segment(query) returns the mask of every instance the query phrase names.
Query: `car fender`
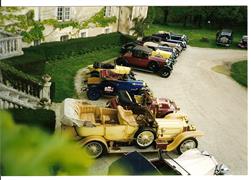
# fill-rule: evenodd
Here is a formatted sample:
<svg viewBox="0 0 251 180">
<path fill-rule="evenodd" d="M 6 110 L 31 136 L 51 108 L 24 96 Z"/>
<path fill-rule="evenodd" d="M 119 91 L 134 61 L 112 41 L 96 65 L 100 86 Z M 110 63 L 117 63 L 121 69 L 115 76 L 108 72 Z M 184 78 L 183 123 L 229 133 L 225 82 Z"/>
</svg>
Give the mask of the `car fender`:
<svg viewBox="0 0 251 180">
<path fill-rule="evenodd" d="M 175 137 L 172 143 L 168 145 L 167 144 L 166 150 L 168 151 L 172 151 L 178 147 L 181 142 L 188 138 L 193 137 L 199 137 L 204 135 L 205 134 L 201 131 L 187 131 L 185 132 L 184 132 Z"/>
<path fill-rule="evenodd" d="M 96 141 L 100 142 L 104 144 L 107 150 L 108 150 L 108 146 L 106 141 L 105 138 L 104 138 L 101 136 L 89 136 L 85 138 L 80 140 L 79 143 L 82 147 L 83 146 L 87 144 L 87 143 L 92 141 Z"/>
</svg>

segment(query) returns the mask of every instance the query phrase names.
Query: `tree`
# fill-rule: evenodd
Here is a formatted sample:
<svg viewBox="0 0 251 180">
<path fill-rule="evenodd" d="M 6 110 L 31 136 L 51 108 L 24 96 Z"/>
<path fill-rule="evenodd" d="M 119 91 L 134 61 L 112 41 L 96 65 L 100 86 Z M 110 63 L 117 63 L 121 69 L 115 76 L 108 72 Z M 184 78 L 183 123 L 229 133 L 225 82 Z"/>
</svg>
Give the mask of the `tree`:
<svg viewBox="0 0 251 180">
<path fill-rule="evenodd" d="M 138 17 L 133 19 L 134 27 L 133 26 L 130 30 L 134 31 L 133 34 L 133 35 L 138 37 L 142 37 L 144 36 L 144 32 L 147 28 L 148 29 L 149 25 L 149 21 L 148 21 L 146 17 L 146 19 L 141 17 Z"/>
</svg>

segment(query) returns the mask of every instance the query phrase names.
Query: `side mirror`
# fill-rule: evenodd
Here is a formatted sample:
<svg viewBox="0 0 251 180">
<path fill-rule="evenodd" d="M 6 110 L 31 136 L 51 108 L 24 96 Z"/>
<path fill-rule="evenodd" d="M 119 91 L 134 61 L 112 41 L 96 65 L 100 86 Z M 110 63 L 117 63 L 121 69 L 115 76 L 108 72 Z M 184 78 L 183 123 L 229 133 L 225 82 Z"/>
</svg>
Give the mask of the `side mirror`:
<svg viewBox="0 0 251 180">
<path fill-rule="evenodd" d="M 220 164 L 216 165 L 215 171 L 215 175 L 224 175 L 228 173 L 230 169 L 224 164 Z"/>
</svg>

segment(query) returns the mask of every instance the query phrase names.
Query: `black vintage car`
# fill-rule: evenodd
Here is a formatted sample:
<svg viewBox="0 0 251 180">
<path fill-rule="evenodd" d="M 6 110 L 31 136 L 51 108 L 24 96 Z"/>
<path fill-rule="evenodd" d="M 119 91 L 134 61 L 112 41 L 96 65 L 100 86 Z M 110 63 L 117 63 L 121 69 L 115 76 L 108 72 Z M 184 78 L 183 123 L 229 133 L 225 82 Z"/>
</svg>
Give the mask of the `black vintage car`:
<svg viewBox="0 0 251 180">
<path fill-rule="evenodd" d="M 241 40 L 239 44 L 238 43 L 238 47 L 245 49 L 247 49 L 248 43 L 248 36 L 246 35 L 244 35 Z"/>
<path fill-rule="evenodd" d="M 172 33 L 168 32 L 161 32 L 151 35 L 153 36 L 160 37 L 162 41 L 174 43 L 178 43 L 179 44 L 184 48 L 188 47 L 187 46 L 187 37 L 184 35 L 176 35 Z"/>
<path fill-rule="evenodd" d="M 216 44 L 219 45 L 228 47 L 232 44 L 233 40 L 233 34 L 232 30 L 228 29 L 223 29 L 219 31 L 218 31 L 216 35 Z"/>
</svg>

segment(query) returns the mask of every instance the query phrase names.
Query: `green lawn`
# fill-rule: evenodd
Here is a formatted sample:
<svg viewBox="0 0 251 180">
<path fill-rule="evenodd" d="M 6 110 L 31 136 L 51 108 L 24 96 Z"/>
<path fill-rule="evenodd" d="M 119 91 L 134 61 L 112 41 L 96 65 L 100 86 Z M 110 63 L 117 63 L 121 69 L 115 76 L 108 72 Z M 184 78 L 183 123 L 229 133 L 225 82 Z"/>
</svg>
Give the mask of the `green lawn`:
<svg viewBox="0 0 251 180">
<path fill-rule="evenodd" d="M 75 56 L 63 59 L 61 59 L 54 61 L 50 61 L 45 64 L 45 73 L 49 73 L 52 77 L 52 81 L 54 81 L 56 86 L 55 87 L 55 97 L 54 101 L 56 102 L 60 102 L 66 98 L 69 97 L 74 97 L 75 95 L 74 84 L 74 78 L 78 70 L 88 65 L 93 63 L 95 61 L 104 61 L 108 59 L 110 59 L 119 55 L 119 51 L 120 47 L 114 47 L 114 48 L 96 51 L 91 52 L 84 55 Z"/>
<path fill-rule="evenodd" d="M 247 77 L 247 72 L 248 74 L 247 69 L 247 60 L 243 60 L 245 61 L 240 61 L 233 64 L 232 63 L 231 70 L 231 77 L 235 80 L 240 84 L 246 87 L 248 86 Z"/>
<path fill-rule="evenodd" d="M 189 27 L 175 26 L 173 26 L 161 25 L 154 24 L 150 26 L 150 28 L 145 31 L 145 35 L 150 35 L 159 31 L 170 31 L 179 34 L 185 34 L 188 36 L 189 40 L 189 45 L 199 47 L 218 48 L 226 48 L 224 47 L 216 46 L 215 39 L 217 30 L 207 29 L 201 29 Z M 246 34 L 245 30 L 233 30 L 234 34 L 233 33 L 234 39 L 234 41 L 230 48 L 234 48 L 234 49 L 238 48 L 237 45 L 239 42 L 242 36 Z M 200 41 L 202 37 L 208 38 L 209 42 L 202 42 Z"/>
</svg>

